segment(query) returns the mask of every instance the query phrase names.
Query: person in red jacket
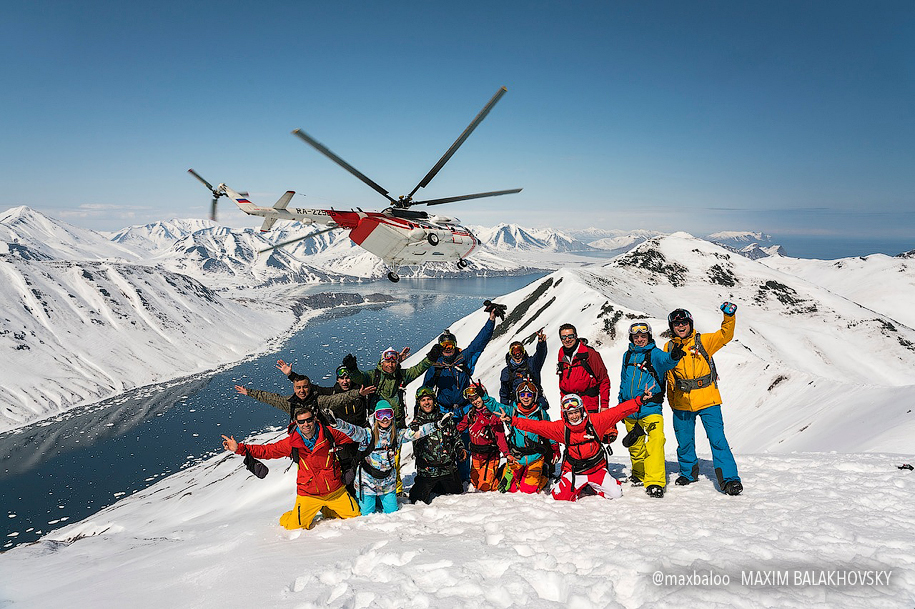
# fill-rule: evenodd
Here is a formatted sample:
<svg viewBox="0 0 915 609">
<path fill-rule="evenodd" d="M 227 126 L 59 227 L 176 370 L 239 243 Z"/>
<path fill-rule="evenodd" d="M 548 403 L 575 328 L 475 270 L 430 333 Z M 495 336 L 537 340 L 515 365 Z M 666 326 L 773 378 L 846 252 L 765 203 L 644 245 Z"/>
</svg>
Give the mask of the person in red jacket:
<svg viewBox="0 0 915 609">
<path fill-rule="evenodd" d="M 607 467 L 607 455 L 600 439 L 623 418 L 638 411 L 641 404 L 651 397 L 651 389 L 646 389 L 643 395 L 596 413 L 590 413 L 586 410 L 583 399 L 575 394 L 568 394 L 561 401 L 562 421 L 544 421 L 505 416 L 502 421 L 509 422 L 516 429 L 533 432 L 543 437 L 564 444 L 562 474 L 558 483 L 554 485 L 551 494 L 555 500 L 574 501 L 585 495 L 593 494 L 612 499 L 622 496 L 622 483 L 610 474 Z"/>
<path fill-rule="evenodd" d="M 610 396 L 610 381 L 605 364 L 597 351 L 587 345 L 587 341 L 578 337 L 576 328 L 571 324 L 562 324 L 559 330 L 559 336 L 562 344 L 558 354 L 558 364 L 559 386 L 561 397 L 571 394 L 577 395 L 583 400 L 585 408 L 589 413 L 596 413 L 611 407 Z M 602 439 L 603 443 L 612 443 L 618 435 L 615 425 L 609 428 Z"/>
<path fill-rule="evenodd" d="M 480 491 L 495 491 L 498 485 L 497 472 L 502 455 L 509 455 L 502 419 L 497 415 L 490 412 L 483 400 L 486 395 L 485 387 L 478 381 L 463 390 L 463 397 L 471 403 L 470 409 L 457 426 L 457 431 L 467 431 L 469 435 L 469 450 L 471 457 L 470 478 L 474 488 Z"/>
<path fill-rule="evenodd" d="M 297 481 L 297 499 L 293 509 L 280 516 L 280 524 L 287 529 L 312 528 L 314 518 L 320 510 L 326 516 L 349 518 L 361 515 L 359 508 L 343 483 L 341 466 L 333 450 L 336 444 L 353 443 L 352 439 L 339 431 L 321 424 L 311 407 L 305 406 L 295 410 L 294 422 L 290 423 L 289 436 L 274 443 L 262 445 L 239 443 L 232 437 L 223 436 L 223 447 L 228 451 L 261 459 L 292 458 L 297 461 L 298 468 Z"/>
</svg>

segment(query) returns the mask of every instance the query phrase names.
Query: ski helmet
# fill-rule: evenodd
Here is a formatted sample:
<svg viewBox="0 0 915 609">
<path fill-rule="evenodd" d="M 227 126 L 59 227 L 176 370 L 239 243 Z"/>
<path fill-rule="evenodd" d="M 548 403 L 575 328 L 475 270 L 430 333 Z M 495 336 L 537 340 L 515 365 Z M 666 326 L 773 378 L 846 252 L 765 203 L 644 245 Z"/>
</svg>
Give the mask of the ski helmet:
<svg viewBox="0 0 915 609">
<path fill-rule="evenodd" d="M 398 362 L 400 354 L 392 347 L 388 347 L 382 354 L 381 361 L 391 361 Z"/>
<path fill-rule="evenodd" d="M 484 398 L 487 394 L 485 387 L 482 383 L 478 381 L 470 385 L 463 390 L 463 397 L 471 402 L 477 397 Z"/>
<path fill-rule="evenodd" d="M 668 324 L 671 334 L 674 334 L 673 326 L 675 322 L 687 322 L 691 333 L 694 328 L 693 319 L 689 311 L 685 309 L 679 308 L 671 312 L 668 316 Z"/>
<path fill-rule="evenodd" d="M 456 348 L 457 344 L 456 336 L 447 329 L 438 337 L 438 344 L 444 347 L 449 343 Z"/>
<path fill-rule="evenodd" d="M 572 424 L 568 419 L 568 415 L 572 412 L 577 411 L 581 413 L 581 420 L 574 425 L 577 425 L 584 422 L 587 417 L 587 411 L 584 406 L 584 402 L 580 396 L 576 394 L 568 394 L 562 398 L 560 405 L 563 418 L 567 423 Z"/>
<path fill-rule="evenodd" d="M 630 325 L 629 330 L 629 339 L 632 343 L 633 335 L 641 333 L 647 333 L 649 342 L 652 342 L 653 338 L 652 329 L 650 325 L 646 322 L 635 322 Z"/>
<path fill-rule="evenodd" d="M 523 344 L 519 341 L 514 341 L 510 344 L 508 352 L 510 357 L 515 358 L 522 359 L 526 353 Z"/>
<path fill-rule="evenodd" d="M 516 388 L 515 393 L 517 408 L 526 415 L 531 412 L 537 407 L 538 391 L 536 384 L 530 380 L 524 380 Z M 532 394 L 533 398 L 530 405 L 526 406 L 522 403 L 520 398 L 522 393 Z"/>
</svg>

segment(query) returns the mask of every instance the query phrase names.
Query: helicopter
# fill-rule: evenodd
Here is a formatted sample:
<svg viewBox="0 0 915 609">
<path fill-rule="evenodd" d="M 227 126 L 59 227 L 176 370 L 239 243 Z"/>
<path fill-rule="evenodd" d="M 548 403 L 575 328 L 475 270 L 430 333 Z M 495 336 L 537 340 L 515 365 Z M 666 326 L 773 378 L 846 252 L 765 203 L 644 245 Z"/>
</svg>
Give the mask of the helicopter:
<svg viewBox="0 0 915 609">
<path fill-rule="evenodd" d="M 438 262 L 455 262 L 460 269 L 468 267 L 466 259 L 481 243 L 457 218 L 409 208 L 418 205 L 430 206 L 466 200 L 519 193 L 522 188 L 478 193 L 419 201 L 413 199 L 419 189 L 427 186 L 507 91 L 503 85 L 434 166 L 408 195 L 393 198 L 387 191 L 301 129 L 291 132 L 389 200 L 389 207 L 379 212 L 365 212 L 358 208 L 350 211 L 288 207 L 295 191 L 286 191 L 272 207 L 261 207 L 248 200 L 247 193 L 236 192 L 224 184 L 214 187 L 192 169 L 187 170 L 212 192 L 211 219 L 215 219 L 217 200 L 223 196 L 230 198 L 246 214 L 264 217 L 261 232 L 269 231 L 277 220 L 297 221 L 307 225 L 318 224 L 328 227 L 258 251 L 262 253 L 335 230 L 348 230 L 350 239 L 357 245 L 381 258 L 388 269 L 387 278 L 393 282 L 399 281 L 399 266 Z"/>
</svg>

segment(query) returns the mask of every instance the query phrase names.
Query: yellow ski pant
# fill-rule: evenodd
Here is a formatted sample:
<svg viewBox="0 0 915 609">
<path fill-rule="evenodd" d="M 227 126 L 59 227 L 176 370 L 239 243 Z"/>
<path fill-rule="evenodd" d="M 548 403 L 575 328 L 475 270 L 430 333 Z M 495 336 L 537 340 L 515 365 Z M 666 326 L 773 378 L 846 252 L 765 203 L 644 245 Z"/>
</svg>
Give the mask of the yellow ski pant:
<svg viewBox="0 0 915 609">
<path fill-rule="evenodd" d="M 629 449 L 632 466 L 631 471 L 633 476 L 642 480 L 645 487 L 656 485 L 662 487 L 666 487 L 665 446 L 665 440 L 662 414 L 651 414 L 640 419 L 627 418 L 623 420 L 628 433 L 638 421 L 647 434 L 640 437 Z"/>
<path fill-rule="evenodd" d="M 312 528 L 314 518 L 319 511 L 327 518 L 336 517 L 344 519 L 359 516 L 360 511 L 357 503 L 348 492 L 344 485 L 339 489 L 329 494 L 320 496 L 308 496 L 298 495 L 293 509 L 283 514 L 280 518 L 280 524 L 287 529 Z"/>
</svg>

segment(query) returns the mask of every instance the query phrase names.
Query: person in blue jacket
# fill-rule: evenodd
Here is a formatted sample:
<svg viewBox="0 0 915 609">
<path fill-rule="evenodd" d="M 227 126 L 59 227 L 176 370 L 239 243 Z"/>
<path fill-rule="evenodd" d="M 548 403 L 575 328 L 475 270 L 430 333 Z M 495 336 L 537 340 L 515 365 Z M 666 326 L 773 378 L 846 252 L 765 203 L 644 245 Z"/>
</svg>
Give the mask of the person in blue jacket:
<svg viewBox="0 0 915 609">
<path fill-rule="evenodd" d="M 646 322 L 634 322 L 629 329 L 629 347 L 623 357 L 619 396 L 619 403 L 644 394 L 646 388 L 651 388 L 653 398 L 642 404 L 637 412 L 624 419 L 624 423 L 628 432 L 622 443 L 629 449 L 632 464 L 630 479 L 634 486 L 644 485 L 649 496 L 659 498 L 663 497 L 666 485 L 666 474 L 664 450 L 665 442 L 663 426 L 662 407 L 666 384 L 666 373 L 675 367 L 683 354 L 682 349 L 668 353 L 655 345 L 650 325 Z"/>
<path fill-rule="evenodd" d="M 506 434 L 509 451 L 507 466 L 510 470 L 510 483 L 507 489 L 509 492 L 536 493 L 545 488 L 549 481 L 551 469 L 561 456 L 559 445 L 532 432 L 523 431 L 514 427 L 509 427 Z M 482 402 L 491 411 L 502 416 L 549 421 L 549 415 L 538 399 L 538 389 L 532 381 L 524 380 L 519 383 L 515 393 L 515 400 L 497 402 L 490 396 L 485 396 Z"/>
<path fill-rule="evenodd" d="M 439 336 L 438 344 L 441 348 L 441 354 L 426 372 L 422 386 L 434 388 L 437 394 L 436 400 L 442 412 L 451 412 L 456 420 L 460 421 L 469 409 L 469 403 L 463 396 L 464 390 L 471 385 L 475 366 L 484 349 L 491 339 L 495 328 L 496 310 L 489 312 L 489 318 L 472 342 L 464 349 L 458 348 L 456 336 L 447 329 Z M 469 458 L 458 463 L 459 473 L 462 481 L 470 481 L 470 465 Z M 469 437 L 465 431 L 462 437 L 465 445 L 469 445 Z"/>
<path fill-rule="evenodd" d="M 539 401 L 544 409 L 549 408 L 543 393 L 541 379 L 541 373 L 547 354 L 546 336 L 541 329 L 537 334 L 537 345 L 533 356 L 528 355 L 521 341 L 513 341 L 509 347 L 509 351 L 505 357 L 506 365 L 501 372 L 499 398 L 500 402 L 507 404 L 514 400 L 517 387 L 523 380 L 532 380 L 538 389 Z"/>
</svg>

